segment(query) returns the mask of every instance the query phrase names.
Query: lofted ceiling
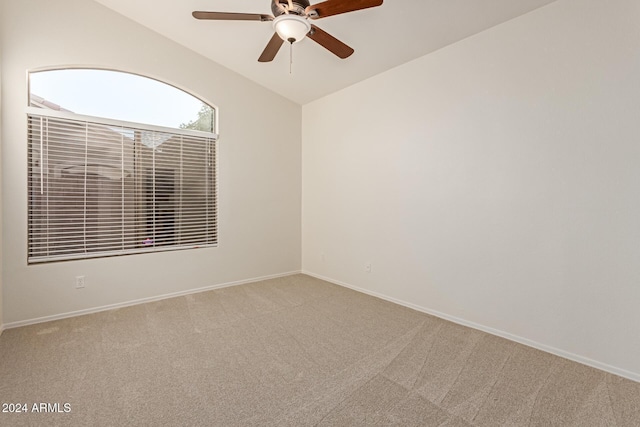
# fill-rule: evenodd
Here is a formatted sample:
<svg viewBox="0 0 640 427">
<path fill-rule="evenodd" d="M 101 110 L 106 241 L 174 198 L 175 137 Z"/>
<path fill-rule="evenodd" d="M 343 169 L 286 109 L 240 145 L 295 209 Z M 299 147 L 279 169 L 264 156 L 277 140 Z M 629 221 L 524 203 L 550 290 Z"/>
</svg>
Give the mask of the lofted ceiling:
<svg viewBox="0 0 640 427">
<path fill-rule="evenodd" d="M 271 22 L 246 21 L 202 21 L 194 19 L 191 14 L 193 10 L 271 14 L 271 0 L 95 0 L 105 6 L 133 20 L 299 104 L 307 103 L 414 59 L 555 1 L 549 0 L 385 0 L 383 6 L 314 20 L 314 24 L 355 49 L 355 53 L 347 59 L 340 59 L 313 41 L 307 38 L 293 45 L 293 72 L 289 73 L 289 46 L 285 43 L 273 62 L 261 63 L 257 60 L 273 33 Z M 320 2 L 311 0 L 312 5 Z"/>
</svg>

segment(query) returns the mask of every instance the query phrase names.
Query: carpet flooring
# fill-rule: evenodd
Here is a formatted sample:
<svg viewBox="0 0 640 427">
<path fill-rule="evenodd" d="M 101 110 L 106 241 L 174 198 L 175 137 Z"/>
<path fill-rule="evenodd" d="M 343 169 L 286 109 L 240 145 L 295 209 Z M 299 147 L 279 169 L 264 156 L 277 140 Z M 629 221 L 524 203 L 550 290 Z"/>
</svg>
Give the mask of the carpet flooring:
<svg viewBox="0 0 640 427">
<path fill-rule="evenodd" d="M 0 426 L 125 426 L 387 426 L 640 426 L 640 384 L 632 381 L 304 275 L 296 275 L 4 331 L 0 339 L 0 402 L 28 404 L 27 413 L 0 413 Z"/>
</svg>

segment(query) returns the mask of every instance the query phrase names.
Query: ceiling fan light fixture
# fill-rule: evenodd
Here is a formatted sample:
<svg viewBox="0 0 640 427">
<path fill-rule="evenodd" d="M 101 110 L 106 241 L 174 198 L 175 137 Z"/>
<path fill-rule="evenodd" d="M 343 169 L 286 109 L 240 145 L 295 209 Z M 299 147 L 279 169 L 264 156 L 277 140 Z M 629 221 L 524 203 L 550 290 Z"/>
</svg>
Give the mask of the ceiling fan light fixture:
<svg viewBox="0 0 640 427">
<path fill-rule="evenodd" d="M 300 16 L 292 14 L 286 14 L 278 16 L 274 19 L 273 24 L 274 29 L 279 36 L 284 40 L 293 43 L 301 41 L 308 34 L 311 29 L 311 25 L 308 20 Z"/>
</svg>

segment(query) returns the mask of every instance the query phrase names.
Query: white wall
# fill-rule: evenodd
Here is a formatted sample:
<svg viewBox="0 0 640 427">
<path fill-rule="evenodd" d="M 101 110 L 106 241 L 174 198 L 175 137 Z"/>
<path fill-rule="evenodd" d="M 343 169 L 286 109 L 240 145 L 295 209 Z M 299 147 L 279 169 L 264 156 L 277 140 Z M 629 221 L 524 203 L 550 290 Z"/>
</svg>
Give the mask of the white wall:
<svg viewBox="0 0 640 427">
<path fill-rule="evenodd" d="M 2 152 L 2 84 L 0 84 L 0 336 L 2 334 L 4 322 L 3 321 L 3 283 L 2 274 L 3 268 L 2 237 L 2 170 L 1 166 Z M 2 57 L 2 44 L 0 38 L 0 61 Z M 0 65 L 0 83 L 2 82 L 2 68 Z M 2 7 L 0 7 L 0 22 L 2 22 Z"/>
<path fill-rule="evenodd" d="M 22 0 L 2 2 L 1 36 L 2 40 L 2 194 L 4 205 L 4 290 L 4 324 L 205 287 L 300 270 L 300 231 L 301 173 L 300 167 L 301 107 L 91 1 L 81 0 Z M 213 248 L 27 266 L 26 260 L 27 215 L 26 101 L 26 71 L 38 67 L 74 64 L 109 67 L 151 76 L 187 89 L 220 107 L 219 176 L 219 248 Z M 76 291 L 73 280 L 76 275 L 86 275 L 86 289 Z M 287 127 L 281 127 L 283 115 L 291 118 Z"/>
<path fill-rule="evenodd" d="M 489 330 L 640 380 L 640 116 L 640 1 L 561 0 L 303 107 L 303 270 Z M 370 274 L 364 268 L 368 261 L 373 265 Z"/>
</svg>

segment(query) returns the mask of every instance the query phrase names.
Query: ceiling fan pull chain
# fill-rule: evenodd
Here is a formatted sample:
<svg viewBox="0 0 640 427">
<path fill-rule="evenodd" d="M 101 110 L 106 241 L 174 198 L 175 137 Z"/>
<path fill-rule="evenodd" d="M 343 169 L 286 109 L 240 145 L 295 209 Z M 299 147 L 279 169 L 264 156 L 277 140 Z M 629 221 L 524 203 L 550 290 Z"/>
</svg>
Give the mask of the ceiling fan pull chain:
<svg viewBox="0 0 640 427">
<path fill-rule="evenodd" d="M 293 41 L 290 40 L 290 74 L 292 74 L 292 70 L 293 56 Z"/>
</svg>

